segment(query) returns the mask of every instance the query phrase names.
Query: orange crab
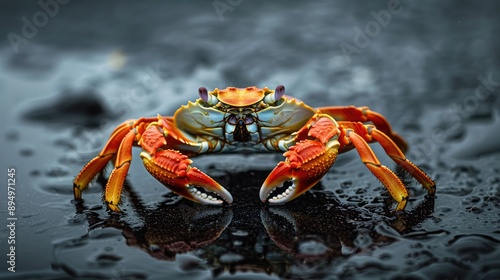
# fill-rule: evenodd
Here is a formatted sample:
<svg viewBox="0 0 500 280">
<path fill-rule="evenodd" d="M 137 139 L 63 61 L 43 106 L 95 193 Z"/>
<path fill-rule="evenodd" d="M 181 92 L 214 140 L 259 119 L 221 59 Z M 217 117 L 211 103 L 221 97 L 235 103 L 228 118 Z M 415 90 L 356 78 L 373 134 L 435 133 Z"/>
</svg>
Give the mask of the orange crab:
<svg viewBox="0 0 500 280">
<path fill-rule="evenodd" d="M 106 165 L 113 158 L 114 166 L 105 189 L 104 199 L 110 210 L 119 211 L 120 195 L 132 158 L 132 146 L 142 147 L 141 157 L 146 168 L 150 174 L 174 192 L 197 203 L 217 205 L 234 201 L 231 194 L 213 179 L 195 167 L 191 167 L 192 161 L 187 157 L 210 153 L 236 153 L 245 151 L 260 152 L 284 152 L 285 160 L 280 162 L 269 175 L 260 189 L 260 199 L 271 204 L 285 203 L 299 196 L 312 187 L 323 177 L 333 164 L 338 154 L 355 148 L 366 167 L 383 183 L 397 204 L 396 210 L 404 210 L 408 199 L 408 192 L 399 178 L 389 169 L 381 164 L 369 146 L 369 142 L 378 142 L 392 159 L 421 183 L 432 196 L 435 192 L 435 183 L 423 171 L 408 160 L 403 153 L 407 146 L 404 140 L 393 131 L 385 118 L 367 107 L 326 107 L 314 109 L 298 99 L 284 95 L 285 88 L 281 84 L 274 90 L 256 87 L 216 89 L 210 92 L 202 86 L 199 90 L 200 98 L 178 109 L 172 117 L 161 116 L 128 120 L 117 127 L 100 153 L 87 164 L 74 180 L 74 196 L 78 201 L 89 183 Z M 287 181 L 290 185 L 279 190 Z"/>
</svg>

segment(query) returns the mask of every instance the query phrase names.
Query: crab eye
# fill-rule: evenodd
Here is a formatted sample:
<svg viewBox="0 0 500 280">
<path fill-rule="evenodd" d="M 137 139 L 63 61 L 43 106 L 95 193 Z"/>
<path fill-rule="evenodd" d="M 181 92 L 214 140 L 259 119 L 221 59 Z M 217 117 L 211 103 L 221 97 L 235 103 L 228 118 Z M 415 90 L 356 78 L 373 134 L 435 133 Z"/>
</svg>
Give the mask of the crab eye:
<svg viewBox="0 0 500 280">
<path fill-rule="evenodd" d="M 206 102 L 208 102 L 209 98 L 207 89 L 204 87 L 200 87 L 198 90 L 200 98 Z"/>
<path fill-rule="evenodd" d="M 209 93 L 205 87 L 200 87 L 198 91 L 199 93 L 200 98 L 207 103 L 212 106 L 216 105 L 219 101 L 218 101 L 217 97 L 210 93 Z"/>
<path fill-rule="evenodd" d="M 285 87 L 282 85 L 278 85 L 275 90 L 274 96 L 275 100 L 278 100 L 284 95 L 285 91 Z"/>
<path fill-rule="evenodd" d="M 269 94 L 264 98 L 264 102 L 268 104 L 274 104 L 275 102 L 283 97 L 285 91 L 285 87 L 282 85 L 278 85 L 275 90 L 273 94 Z"/>
</svg>

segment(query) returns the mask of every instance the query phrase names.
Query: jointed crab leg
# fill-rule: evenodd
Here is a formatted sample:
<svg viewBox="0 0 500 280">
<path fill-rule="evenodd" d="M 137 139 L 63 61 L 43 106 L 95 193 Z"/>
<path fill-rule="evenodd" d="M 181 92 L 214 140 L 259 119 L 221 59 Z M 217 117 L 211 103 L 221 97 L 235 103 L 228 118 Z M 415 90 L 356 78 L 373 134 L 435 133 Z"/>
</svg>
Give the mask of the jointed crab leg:
<svg viewBox="0 0 500 280">
<path fill-rule="evenodd" d="M 386 118 L 382 115 L 376 112 L 372 111 L 366 106 L 362 107 L 346 106 L 333 106 L 331 107 L 326 107 L 318 108 L 321 112 L 329 115 L 333 117 L 337 122 L 341 121 L 360 122 L 371 122 L 381 131 L 394 141 L 399 148 L 402 152 L 406 152 L 408 146 L 406 142 L 403 138 L 393 131 L 389 123 Z"/>
<path fill-rule="evenodd" d="M 92 159 L 80 172 L 76 177 L 74 181 L 74 195 L 75 199 L 81 199 L 82 192 L 86 189 L 88 185 L 92 180 L 106 165 L 119 151 L 119 149 L 125 137 L 136 127 L 140 127 L 144 124 L 157 120 L 157 118 L 143 118 L 136 120 L 129 120 L 123 123 L 116 128 L 111 135 L 109 140 L 99 154 L 99 155 Z"/>
<path fill-rule="evenodd" d="M 354 146 L 364 164 L 383 184 L 387 189 L 391 195 L 398 203 L 396 210 L 403 210 L 406 205 L 408 197 L 408 193 L 405 187 L 401 181 L 390 169 L 383 165 L 382 165 L 373 152 L 366 141 L 352 130 L 348 129 L 346 132 L 346 136 Z"/>
<path fill-rule="evenodd" d="M 124 138 L 121 143 L 119 147 L 115 162 L 115 167 L 111 173 L 105 188 L 105 201 L 109 208 L 114 211 L 119 211 L 118 204 L 120 201 L 120 197 L 121 191 L 129 169 L 132 158 L 132 149 L 134 141 L 136 135 L 134 130 L 130 130 Z"/>
<path fill-rule="evenodd" d="M 349 122 L 343 121 L 338 123 L 343 129 L 342 134 L 348 142 L 341 141 L 342 144 L 340 148 L 341 153 L 346 144 L 353 144 L 358 152 L 362 160 L 370 170 L 384 185 L 389 191 L 392 197 L 399 203 L 396 210 L 400 210 L 404 209 L 408 195 L 407 191 L 399 178 L 388 168 L 380 164 L 367 142 L 378 142 L 390 157 L 400 166 L 407 171 L 423 185 L 428 191 L 429 195 L 434 195 L 435 191 L 435 183 L 420 169 L 408 160 L 394 142 L 389 137 L 372 125 L 364 125 L 358 122 Z"/>
<path fill-rule="evenodd" d="M 130 121 L 126 121 L 117 127 L 112 134 L 110 138 L 104 147 L 99 154 L 90 161 L 80 172 L 77 176 L 74 181 L 74 195 L 75 199 L 81 199 L 82 192 L 86 189 L 88 185 L 92 180 L 106 165 L 116 154 L 121 143 L 123 139 L 131 129 Z"/>
<path fill-rule="evenodd" d="M 429 195 L 435 195 L 435 182 L 424 172 L 407 159 L 402 152 L 390 138 L 386 135 L 373 126 L 369 126 L 368 129 L 369 134 L 374 140 L 378 142 L 389 156 L 400 166 L 408 172 L 428 190 Z"/>
<path fill-rule="evenodd" d="M 356 122 L 339 121 L 339 126 L 343 128 L 343 135 L 345 135 L 347 130 L 352 130 L 362 137 L 367 143 L 377 142 L 380 144 L 388 156 L 397 163 L 397 164 L 408 172 L 428 190 L 429 195 L 435 195 L 435 182 L 423 171 L 407 159 L 403 152 L 398 147 L 390 137 L 373 125 L 368 125 Z M 342 144 L 340 148 L 340 153 L 345 152 L 348 147 L 349 142 L 346 143 L 341 141 Z"/>
</svg>

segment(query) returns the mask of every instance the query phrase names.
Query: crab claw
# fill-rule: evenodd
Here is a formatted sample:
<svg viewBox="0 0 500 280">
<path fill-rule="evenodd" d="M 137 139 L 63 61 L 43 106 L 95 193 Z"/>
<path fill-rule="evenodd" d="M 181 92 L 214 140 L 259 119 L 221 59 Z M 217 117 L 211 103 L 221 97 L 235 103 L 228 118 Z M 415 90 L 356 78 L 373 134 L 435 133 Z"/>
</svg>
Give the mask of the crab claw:
<svg viewBox="0 0 500 280">
<path fill-rule="evenodd" d="M 140 155 L 143 160 L 144 165 L 151 175 L 174 192 L 183 197 L 198 203 L 214 205 L 221 205 L 225 201 L 232 204 L 233 199 L 230 193 L 213 179 L 198 169 L 189 165 L 193 162 L 188 157 L 175 150 L 163 150 L 151 155 L 143 150 Z"/>
<path fill-rule="evenodd" d="M 286 160 L 279 163 L 269 175 L 263 184 L 260 190 L 260 199 L 264 202 L 268 201 L 273 204 L 285 203 L 294 199 L 315 185 L 326 173 L 330 168 L 335 160 L 338 152 L 339 142 L 335 139 L 324 144 L 316 140 L 304 140 L 291 147 L 288 151 L 284 153 Z M 282 192 L 274 192 L 279 188 L 283 188 Z M 286 187 L 285 182 L 292 183 Z"/>
</svg>

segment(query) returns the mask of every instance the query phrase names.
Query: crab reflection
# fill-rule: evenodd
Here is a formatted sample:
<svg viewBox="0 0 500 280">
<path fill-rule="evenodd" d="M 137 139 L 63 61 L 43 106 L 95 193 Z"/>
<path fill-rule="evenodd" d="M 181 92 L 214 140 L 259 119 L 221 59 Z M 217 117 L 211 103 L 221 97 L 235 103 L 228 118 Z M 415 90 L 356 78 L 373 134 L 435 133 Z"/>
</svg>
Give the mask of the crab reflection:
<svg viewBox="0 0 500 280">
<path fill-rule="evenodd" d="M 136 193 L 126 186 L 126 192 L 134 213 L 126 215 L 136 217 L 135 222 L 126 222 L 120 215 L 112 214 L 104 220 L 79 204 L 77 210 L 86 213 L 91 228 L 113 227 L 121 230 L 128 245 L 138 247 L 157 259 L 174 260 L 177 254 L 189 252 L 203 260 L 203 268 L 211 270 L 214 277 L 226 272 L 231 273 L 249 271 L 273 274 L 283 277 L 306 277 L 326 273 L 333 262 L 370 249 L 359 240 L 362 233 L 368 233 L 372 245 L 388 244 L 395 240 L 394 236 L 376 230 L 377 226 L 384 224 L 398 234 L 409 231 L 432 213 L 434 206 L 432 198 L 427 198 L 411 212 L 406 212 L 396 216 L 387 214 L 391 208 L 392 202 L 388 196 L 385 212 L 377 214 L 370 209 L 340 203 L 332 193 L 319 190 L 310 191 L 300 198 L 285 205 L 271 206 L 261 204 L 252 195 L 255 184 L 267 175 L 266 171 L 260 172 L 253 171 L 228 175 L 241 193 L 240 204 L 223 207 L 199 205 L 183 199 L 172 202 L 176 195 L 168 195 L 163 203 L 152 207 L 145 207 Z"/>
<path fill-rule="evenodd" d="M 157 259 L 174 260 L 176 255 L 193 251 L 201 247 L 206 246 L 214 242 L 226 228 L 232 220 L 232 214 L 231 209 L 216 207 L 209 208 L 199 205 L 195 205 L 181 201 L 180 203 L 173 205 L 169 203 L 165 203 L 152 210 L 148 210 L 142 207 L 136 210 L 139 220 L 131 224 L 118 218 L 114 215 L 105 220 L 100 219 L 98 216 L 91 212 L 87 212 L 87 218 L 89 222 L 90 230 L 98 228 L 115 228 L 121 230 L 123 235 L 126 239 L 127 245 L 137 247 L 143 250 Z"/>
<path fill-rule="evenodd" d="M 381 216 L 377 217 L 367 216 L 365 212 L 344 206 L 330 199 L 324 194 L 318 192 L 314 198 L 315 202 L 322 199 L 321 203 L 314 203 L 299 199 L 294 205 L 286 205 L 282 207 L 269 207 L 261 211 L 261 220 L 266 229 L 268 235 L 279 248 L 293 256 L 298 266 L 320 266 L 329 263 L 336 258 L 347 257 L 368 249 L 359 240 L 363 233 L 369 232 L 372 244 L 382 244 L 393 241 L 397 235 L 408 231 L 414 226 L 421 222 L 431 214 L 434 206 L 434 198 L 427 198 L 410 213 L 402 213 L 394 217 Z M 381 224 L 387 225 L 391 229 L 396 230 L 395 236 L 381 232 L 376 229 Z"/>
</svg>

